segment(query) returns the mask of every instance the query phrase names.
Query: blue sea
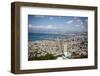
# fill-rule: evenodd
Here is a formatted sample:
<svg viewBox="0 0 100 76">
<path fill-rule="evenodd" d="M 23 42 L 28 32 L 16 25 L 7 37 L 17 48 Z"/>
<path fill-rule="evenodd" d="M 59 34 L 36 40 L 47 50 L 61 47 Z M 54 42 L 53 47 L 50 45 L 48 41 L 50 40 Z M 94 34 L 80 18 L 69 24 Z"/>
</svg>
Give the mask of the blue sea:
<svg viewBox="0 0 100 76">
<path fill-rule="evenodd" d="M 56 34 L 50 34 L 38 33 L 28 33 L 28 41 L 43 40 L 50 40 L 61 39 L 68 38 L 68 35 L 64 35 Z"/>
</svg>

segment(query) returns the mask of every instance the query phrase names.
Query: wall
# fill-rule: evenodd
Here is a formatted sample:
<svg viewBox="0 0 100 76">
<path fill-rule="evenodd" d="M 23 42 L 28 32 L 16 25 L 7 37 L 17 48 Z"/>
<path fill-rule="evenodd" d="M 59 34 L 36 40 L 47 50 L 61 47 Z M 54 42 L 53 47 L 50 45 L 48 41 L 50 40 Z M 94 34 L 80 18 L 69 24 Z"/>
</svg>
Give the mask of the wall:
<svg viewBox="0 0 100 76">
<path fill-rule="evenodd" d="M 16 0 L 13 0 L 1 0 L 0 5 L 0 76 L 17 76 L 11 73 L 10 72 L 10 64 L 11 56 L 10 58 L 11 52 L 11 48 L 9 47 L 11 47 L 10 43 L 11 45 L 10 35 L 11 37 L 11 19 L 10 10 L 11 12 L 10 7 L 10 3 L 14 1 Z M 100 59 L 98 63 L 99 65 L 97 66 L 99 66 L 98 70 L 87 70 L 75 71 L 59 72 L 45 73 L 31 74 L 27 74 L 17 75 L 20 76 L 56 76 L 54 75 L 59 76 L 92 76 L 96 75 L 94 76 L 99 76 L 100 72 Z M 98 6 L 99 12 L 98 17 L 100 16 L 100 8 L 99 3 L 100 5 L 100 0 L 17 0 L 18 1 L 34 2 L 49 3 L 63 4 L 67 4 L 82 5 L 87 5 L 94 6 Z M 100 35 L 98 37 L 98 44 L 100 41 Z M 100 51 L 99 51 L 100 49 L 98 49 L 99 59 L 100 57 Z M 100 32 L 100 30 L 98 29 L 98 32 L 99 34 Z M 100 18 L 98 18 L 98 19 L 99 22 Z M 100 27 L 98 24 L 98 27 L 99 28 Z M 99 43 L 98 48 L 100 45 Z M 99 24 L 100 24 L 100 22 L 98 23 Z"/>
</svg>

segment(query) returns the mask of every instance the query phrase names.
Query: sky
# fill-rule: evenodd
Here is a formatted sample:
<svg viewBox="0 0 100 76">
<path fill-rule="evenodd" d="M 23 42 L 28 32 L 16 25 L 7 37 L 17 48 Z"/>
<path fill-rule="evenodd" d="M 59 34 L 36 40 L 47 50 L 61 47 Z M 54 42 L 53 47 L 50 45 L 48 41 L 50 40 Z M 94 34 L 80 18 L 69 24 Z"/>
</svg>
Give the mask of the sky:
<svg viewBox="0 0 100 76">
<path fill-rule="evenodd" d="M 54 16 L 46 15 L 48 16 L 44 15 L 28 15 L 28 30 L 29 32 L 38 33 L 59 33 L 74 32 L 87 32 L 88 22 L 88 17 L 84 17 L 70 16 Z"/>
</svg>

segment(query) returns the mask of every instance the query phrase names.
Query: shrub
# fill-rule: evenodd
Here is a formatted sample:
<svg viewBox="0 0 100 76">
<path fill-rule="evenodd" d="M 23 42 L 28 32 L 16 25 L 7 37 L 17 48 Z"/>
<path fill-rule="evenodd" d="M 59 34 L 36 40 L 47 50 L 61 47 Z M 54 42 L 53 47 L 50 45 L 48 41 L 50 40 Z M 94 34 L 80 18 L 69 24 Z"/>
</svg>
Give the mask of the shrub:
<svg viewBox="0 0 100 76">
<path fill-rule="evenodd" d="M 38 56 L 32 56 L 34 57 L 27 59 L 30 60 L 52 60 L 57 58 L 57 56 L 55 56 L 52 54 L 47 53 L 45 56 L 41 56 L 37 57 Z"/>
</svg>

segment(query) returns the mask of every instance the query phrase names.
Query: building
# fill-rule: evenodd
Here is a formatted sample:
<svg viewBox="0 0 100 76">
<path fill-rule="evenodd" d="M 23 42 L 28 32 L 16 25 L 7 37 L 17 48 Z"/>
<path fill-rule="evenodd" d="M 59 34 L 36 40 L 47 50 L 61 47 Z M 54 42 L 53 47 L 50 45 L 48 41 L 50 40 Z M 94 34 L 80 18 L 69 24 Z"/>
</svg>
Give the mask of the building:
<svg viewBox="0 0 100 76">
<path fill-rule="evenodd" d="M 32 58 L 34 56 L 39 57 L 40 56 L 44 56 L 49 53 L 50 54 L 54 55 L 55 56 L 62 57 L 63 59 L 72 58 L 78 58 L 87 57 L 88 54 L 87 49 L 88 49 L 87 46 L 88 48 L 87 36 L 81 35 L 83 36 L 75 36 L 70 38 L 64 39 L 49 40 L 47 40 L 33 41 L 29 42 L 28 48 L 29 46 L 28 50 L 29 50 L 28 54 L 29 58 Z"/>
<path fill-rule="evenodd" d="M 65 40 L 63 44 L 64 48 L 64 53 L 66 57 L 73 58 L 78 58 L 82 56 L 80 55 L 87 55 L 88 46 L 87 37 L 85 36 L 75 36 L 71 38 Z"/>
</svg>

